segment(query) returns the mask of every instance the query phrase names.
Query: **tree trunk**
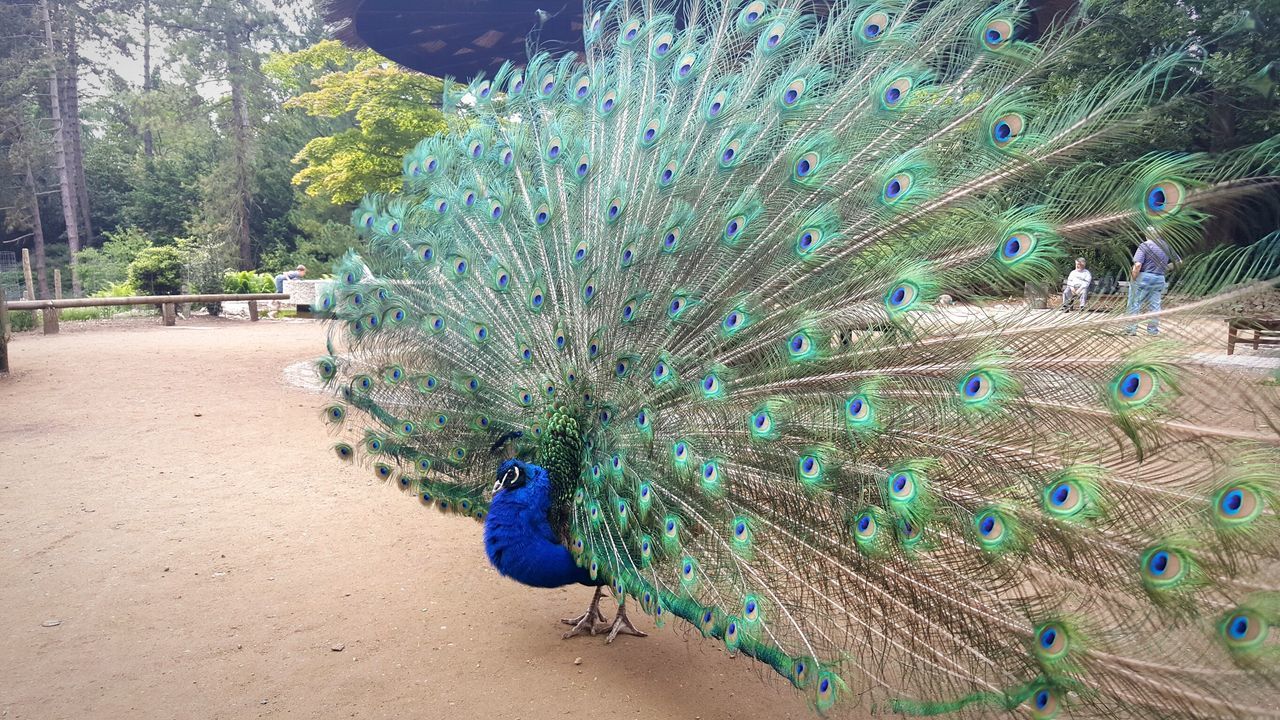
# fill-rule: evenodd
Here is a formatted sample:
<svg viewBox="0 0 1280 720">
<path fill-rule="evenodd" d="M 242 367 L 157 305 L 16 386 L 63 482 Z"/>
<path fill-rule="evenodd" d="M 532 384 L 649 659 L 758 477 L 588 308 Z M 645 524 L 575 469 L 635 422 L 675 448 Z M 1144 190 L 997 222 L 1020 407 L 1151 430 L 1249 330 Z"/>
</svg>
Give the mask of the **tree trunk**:
<svg viewBox="0 0 1280 720">
<path fill-rule="evenodd" d="M 1224 152 L 1234 148 L 1236 144 L 1236 113 L 1232 104 L 1233 98 L 1224 96 L 1222 91 L 1216 88 L 1210 93 L 1209 142 L 1208 151 L 1215 154 Z M 1240 223 L 1240 214 L 1233 212 L 1215 212 L 1205 224 L 1201 244 L 1197 249 L 1211 250 L 1218 247 L 1244 244 L 1238 236 L 1244 231 L 1246 223 Z M 1245 243 L 1253 238 L 1243 238 Z"/>
<path fill-rule="evenodd" d="M 249 222 L 252 200 L 250 172 L 252 161 L 251 132 L 246 85 L 246 69 L 243 56 L 243 44 L 238 32 L 241 28 L 229 22 L 224 32 L 226 46 L 228 83 L 231 89 L 233 153 L 233 191 L 232 222 L 238 245 L 241 269 L 254 269 Z"/>
<path fill-rule="evenodd" d="M 47 47 L 51 61 L 50 92 L 51 117 L 54 128 L 55 153 L 60 185 L 63 214 L 67 232 L 72 274 L 73 294 L 79 295 L 81 291 L 76 255 L 80 248 L 78 196 L 72 177 L 72 170 L 69 166 L 69 139 L 62 113 L 59 68 L 61 64 L 57 55 L 57 46 L 49 4 L 50 0 L 41 0 L 40 6 Z"/>
<path fill-rule="evenodd" d="M 144 75 L 142 88 L 145 99 L 152 90 L 151 63 L 151 21 L 150 0 L 143 0 L 143 55 Z M 144 116 L 143 140 L 144 156 L 149 159 L 154 157 L 154 146 L 150 118 Z"/>
<path fill-rule="evenodd" d="M 71 143 L 72 178 L 77 190 L 77 204 L 84 232 L 83 241 L 87 244 L 91 244 L 94 236 L 90 211 L 89 197 L 84 167 L 84 156 L 78 100 L 78 79 L 79 61 L 76 36 L 76 17 L 68 11 L 66 20 L 67 34 L 66 55 L 67 61 L 64 77 L 64 118 Z"/>
<path fill-rule="evenodd" d="M 37 190 L 29 159 L 26 163 L 26 168 L 24 188 L 29 212 L 31 216 L 31 224 L 35 254 L 35 268 L 39 300 L 50 298 L 46 269 L 45 238 L 39 208 Z"/>
</svg>

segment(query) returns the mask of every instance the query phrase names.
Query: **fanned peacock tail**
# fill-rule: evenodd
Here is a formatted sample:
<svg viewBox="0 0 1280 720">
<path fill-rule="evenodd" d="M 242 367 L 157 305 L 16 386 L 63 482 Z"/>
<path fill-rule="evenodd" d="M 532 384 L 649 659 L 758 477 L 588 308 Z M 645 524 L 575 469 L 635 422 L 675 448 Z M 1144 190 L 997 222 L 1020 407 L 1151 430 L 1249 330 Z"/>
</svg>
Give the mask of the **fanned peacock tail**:
<svg viewBox="0 0 1280 720">
<path fill-rule="evenodd" d="M 404 192 L 367 198 L 353 217 L 365 246 L 342 262 L 323 307 L 333 313 L 331 349 L 318 368 L 339 396 L 325 416 L 348 433 L 335 449 L 443 509 L 482 518 L 498 458 L 514 452 L 547 467 L 558 499 L 552 517 L 581 565 L 662 622 L 668 615 L 781 673 L 824 712 L 843 696 L 871 709 L 913 715 L 1014 710 L 1036 717 L 1274 716 L 1280 652 L 1279 389 L 1210 361 L 1203 347 L 1232 301 L 1275 291 L 1276 239 L 1188 260 L 1157 339 L 1142 342 L 1121 334 L 1128 319 L 1112 313 L 1050 313 L 936 306 L 939 292 L 996 293 L 1052 278 L 1079 247 L 1133 245 L 1151 225 L 1175 247 L 1188 248 L 1211 213 L 1248 190 L 1275 189 L 1280 140 L 1217 157 L 1158 154 L 1100 165 L 1078 158 L 1142 130 L 1148 107 L 1172 99 L 1174 79 L 1195 64 L 1177 51 L 1051 104 L 1041 88 L 1071 48 L 1089 42 L 1089 19 L 1068 18 L 1034 44 L 1019 39 L 1027 9 L 1016 2 L 987 7 L 954 0 L 873 4 L 838 2 L 816 17 L 804 2 L 620 1 L 588 5 L 585 55 L 535 57 L 444 93 L 462 120 L 452 133 L 423 140 L 404 160 Z"/>
</svg>

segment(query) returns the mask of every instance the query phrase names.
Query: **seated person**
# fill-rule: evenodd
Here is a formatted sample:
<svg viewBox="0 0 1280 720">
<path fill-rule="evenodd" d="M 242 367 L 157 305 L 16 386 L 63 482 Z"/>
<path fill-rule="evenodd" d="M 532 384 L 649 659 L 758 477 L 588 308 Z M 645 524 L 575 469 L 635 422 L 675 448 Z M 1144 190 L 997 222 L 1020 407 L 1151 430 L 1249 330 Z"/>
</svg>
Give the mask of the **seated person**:
<svg viewBox="0 0 1280 720">
<path fill-rule="evenodd" d="M 1069 275 L 1064 285 L 1061 310 L 1069 313 L 1072 299 L 1077 299 L 1080 311 L 1084 309 L 1088 292 L 1092 279 L 1090 271 L 1086 269 L 1086 260 L 1081 257 L 1075 260 L 1075 268 Z"/>
</svg>

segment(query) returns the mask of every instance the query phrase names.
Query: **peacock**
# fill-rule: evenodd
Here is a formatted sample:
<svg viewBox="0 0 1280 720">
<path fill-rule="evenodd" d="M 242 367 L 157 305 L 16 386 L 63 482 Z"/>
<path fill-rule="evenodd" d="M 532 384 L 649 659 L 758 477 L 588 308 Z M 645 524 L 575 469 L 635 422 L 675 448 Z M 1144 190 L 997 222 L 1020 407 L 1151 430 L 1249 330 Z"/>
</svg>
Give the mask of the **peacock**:
<svg viewBox="0 0 1280 720">
<path fill-rule="evenodd" d="M 636 612 L 683 627 L 782 676 L 821 714 L 846 708 L 903 715 L 1149 718 L 1280 716 L 1280 390 L 1273 378 L 1216 360 L 1224 316 L 1243 303 L 1275 301 L 1280 236 L 1214 252 L 1192 253 L 1206 222 L 1245 199 L 1273 196 L 1280 179 L 1280 139 L 1213 156 L 1161 153 L 1119 159 L 1106 154 L 1180 96 L 1178 79 L 1197 72 L 1195 48 L 1176 48 L 1096 84 L 1063 93 L 1046 85 L 1098 23 L 1093 5 L 1033 32 L 1022 2 L 722 0 L 591 0 L 584 9 L 582 53 L 538 53 L 465 83 L 445 78 L 442 102 L 450 129 L 420 142 L 403 160 L 403 191 L 366 197 L 352 215 L 360 246 L 342 258 L 320 300 L 330 332 L 316 370 L 333 395 L 323 412 L 337 436 L 335 452 L 436 509 L 483 522 L 486 556 L 501 574 L 535 588 L 580 585 L 593 596 L 565 636 L 642 636 Z M 1131 248 L 1151 233 L 1182 255 L 1156 336 L 1129 337 L 1124 310 L 1064 313 L 993 301 L 1060 278 L 1078 252 Z"/>
</svg>

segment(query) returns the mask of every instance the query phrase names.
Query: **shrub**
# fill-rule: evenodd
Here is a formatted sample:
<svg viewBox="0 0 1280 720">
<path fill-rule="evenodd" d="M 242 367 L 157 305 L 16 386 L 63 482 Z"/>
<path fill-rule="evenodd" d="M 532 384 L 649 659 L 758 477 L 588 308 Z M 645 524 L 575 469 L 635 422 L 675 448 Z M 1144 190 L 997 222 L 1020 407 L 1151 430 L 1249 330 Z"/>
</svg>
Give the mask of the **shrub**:
<svg viewBox="0 0 1280 720">
<path fill-rule="evenodd" d="M 94 293 L 106 287 L 124 282 L 127 276 L 127 268 L 143 250 L 151 246 L 151 242 L 147 235 L 137 228 L 132 227 L 105 233 L 106 239 L 101 248 L 88 248 L 77 253 L 77 270 L 86 293 Z"/>
<path fill-rule="evenodd" d="M 24 332 L 33 330 L 36 326 L 35 317 L 35 313 L 28 311 L 10 311 L 9 315 L 10 321 L 10 328 L 12 332 Z"/>
<path fill-rule="evenodd" d="M 182 255 L 177 248 L 169 246 L 151 247 L 144 250 L 128 265 L 127 274 L 129 284 L 137 288 L 140 293 L 147 295 L 172 295 L 181 293 L 184 269 Z"/>
<path fill-rule="evenodd" d="M 250 271 L 241 271 L 237 272 L 228 270 L 224 275 L 222 288 L 223 292 L 233 294 L 264 293 L 270 293 L 275 291 L 274 277 L 269 274 Z"/>
<path fill-rule="evenodd" d="M 94 308 L 76 308 L 64 309 L 61 313 L 60 318 L 66 321 L 100 319 L 108 319 L 113 315 L 133 310 L 132 306 L 106 306 Z M 109 285 L 90 295 L 96 298 L 125 297 L 135 296 L 141 294 L 127 282 L 117 282 Z"/>
<path fill-rule="evenodd" d="M 92 294 L 91 297 L 129 297 L 141 294 L 135 287 L 128 282 L 119 282 L 111 284 Z"/>
<path fill-rule="evenodd" d="M 178 238 L 176 242 L 185 259 L 185 277 L 187 285 L 192 293 L 201 294 L 216 294 L 224 291 L 224 278 L 228 269 L 237 263 L 236 257 L 231 244 L 210 234 L 198 234 L 188 238 Z M 204 304 L 210 315 L 220 315 L 221 303 L 214 302 Z"/>
</svg>

